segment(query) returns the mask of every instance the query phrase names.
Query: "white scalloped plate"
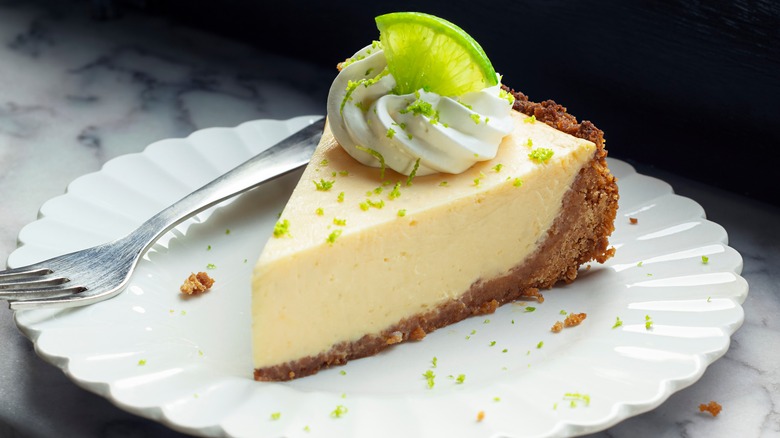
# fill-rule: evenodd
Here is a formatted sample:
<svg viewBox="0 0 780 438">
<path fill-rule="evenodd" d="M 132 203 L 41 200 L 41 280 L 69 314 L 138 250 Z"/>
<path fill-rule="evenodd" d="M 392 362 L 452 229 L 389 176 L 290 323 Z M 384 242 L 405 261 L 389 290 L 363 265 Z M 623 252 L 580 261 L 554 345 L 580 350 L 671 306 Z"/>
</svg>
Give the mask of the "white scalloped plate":
<svg viewBox="0 0 780 438">
<path fill-rule="evenodd" d="M 597 431 L 662 404 L 672 393 L 697 381 L 709 364 L 727 352 L 731 334 L 741 325 L 748 286 L 741 276 L 742 257 L 727 245 L 727 234 L 721 226 L 705 220 L 702 208 L 691 200 L 673 194 L 669 184 L 638 174 L 624 162 L 610 159 L 610 166 L 619 179 L 621 205 L 612 241 L 618 252 L 605 266 L 595 264 L 573 284 L 552 289 L 532 313 L 522 305 L 507 305 L 488 317 L 475 317 L 432 333 L 422 342 L 405 344 L 378 355 L 288 383 L 253 382 L 249 342 L 250 272 L 255 261 L 300 173 L 294 173 L 204 213 L 172 231 L 147 254 L 123 295 L 86 308 L 16 312 L 16 321 L 44 359 L 59 367 L 79 385 L 106 397 L 121 408 L 185 432 L 207 436 L 335 436 L 348 437 L 449 436 L 565 436 Z M 205 129 L 186 138 L 155 142 L 142 153 L 114 158 L 101 171 L 76 179 L 65 194 L 44 204 L 38 219 L 20 232 L 21 245 L 9 258 L 9 267 L 24 265 L 119 237 L 171 202 L 311 121 L 311 116 L 282 121 L 258 120 L 233 128 Z M 177 288 L 191 271 L 203 270 L 211 263 L 217 283 L 211 292 L 195 299 L 182 299 Z M 549 329 L 565 310 L 589 314 L 583 325 L 553 335 Z M 435 386 L 429 390 L 422 374 L 428 370 L 435 372 Z M 347 411 L 338 418 L 331 413 L 340 405 Z M 646 329 L 646 316 L 652 319 L 652 328 Z M 617 316 L 624 324 L 614 329 Z M 570 392 L 582 395 L 572 402 Z"/>
</svg>

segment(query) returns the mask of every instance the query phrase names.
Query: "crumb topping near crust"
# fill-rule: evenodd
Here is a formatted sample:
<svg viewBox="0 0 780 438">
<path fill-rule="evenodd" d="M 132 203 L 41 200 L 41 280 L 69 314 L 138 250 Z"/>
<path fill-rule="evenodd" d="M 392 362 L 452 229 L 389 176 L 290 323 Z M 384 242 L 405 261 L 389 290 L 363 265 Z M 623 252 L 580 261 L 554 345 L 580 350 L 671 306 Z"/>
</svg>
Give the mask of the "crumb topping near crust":
<svg viewBox="0 0 780 438">
<path fill-rule="evenodd" d="M 184 281 L 180 288 L 180 293 L 188 295 L 196 295 L 201 294 L 209 290 L 215 282 L 206 272 L 198 272 L 197 274 L 193 273 Z"/>
</svg>

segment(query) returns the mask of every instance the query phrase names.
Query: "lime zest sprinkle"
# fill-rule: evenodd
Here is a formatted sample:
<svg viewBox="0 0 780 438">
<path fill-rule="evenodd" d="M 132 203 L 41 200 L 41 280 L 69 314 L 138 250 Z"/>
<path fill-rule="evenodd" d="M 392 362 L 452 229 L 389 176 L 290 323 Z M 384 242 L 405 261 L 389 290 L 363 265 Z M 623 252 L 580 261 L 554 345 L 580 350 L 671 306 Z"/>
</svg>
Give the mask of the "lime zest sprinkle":
<svg viewBox="0 0 780 438">
<path fill-rule="evenodd" d="M 646 330 L 651 330 L 653 326 L 653 322 L 652 318 L 648 315 L 646 315 L 645 318 L 645 326 Z"/>
<path fill-rule="evenodd" d="M 537 349 L 541 349 L 543 347 L 544 343 L 543 341 L 539 341 L 539 342 L 536 346 Z"/>
<path fill-rule="evenodd" d="M 337 202 L 342 203 L 344 200 L 345 192 L 340 192 L 337 197 Z"/>
<path fill-rule="evenodd" d="M 347 58 L 341 65 L 342 65 L 342 69 L 346 68 L 346 67 L 355 62 L 361 60 L 365 58 L 365 56 L 361 54 L 354 57 Z"/>
<path fill-rule="evenodd" d="M 399 211 L 398 209 L 397 216 L 400 217 L 404 217 L 406 214 L 407 209 L 400 209 Z"/>
<path fill-rule="evenodd" d="M 329 162 L 327 159 L 323 159 L 318 165 L 321 167 L 323 167 L 328 166 Z"/>
<path fill-rule="evenodd" d="M 448 182 L 446 181 L 441 181 L 439 184 L 440 187 L 444 187 L 448 186 Z"/>
<path fill-rule="evenodd" d="M 335 242 L 338 237 L 342 234 L 342 230 L 341 229 L 337 229 L 330 233 L 326 239 L 326 242 L 331 245 Z"/>
<path fill-rule="evenodd" d="M 496 345 L 496 341 L 491 341 L 489 344 L 490 347 L 492 347 Z"/>
<path fill-rule="evenodd" d="M 537 309 L 536 308 L 532 306 L 527 306 L 526 308 L 525 306 L 524 312 L 528 313 L 533 312 Z"/>
<path fill-rule="evenodd" d="M 339 226 L 346 226 L 346 219 L 333 218 L 333 224 Z"/>
<path fill-rule="evenodd" d="M 412 181 L 416 175 L 417 172 L 419 168 L 421 158 L 418 158 L 415 162 L 414 166 L 412 170 L 407 179 L 406 183 L 407 187 L 412 185 Z"/>
<path fill-rule="evenodd" d="M 341 375 L 343 376 L 347 374 L 345 370 L 340 370 L 339 374 L 340 372 L 340 376 Z"/>
<path fill-rule="evenodd" d="M 367 207 L 372 207 L 378 209 L 382 209 L 385 205 L 384 201 L 382 200 L 377 201 L 373 201 L 370 199 L 366 199 L 365 203 Z M 361 205 L 361 209 L 363 209 L 362 204 Z"/>
<path fill-rule="evenodd" d="M 516 187 L 521 187 L 523 183 L 522 179 L 518 177 L 516 177 L 515 179 L 514 177 L 513 186 Z"/>
<path fill-rule="evenodd" d="M 576 392 L 572 393 L 565 393 L 563 399 L 570 401 L 569 406 L 572 408 L 576 408 L 579 402 L 583 402 L 586 406 L 590 406 L 591 399 L 588 394 L 583 394 Z"/>
<path fill-rule="evenodd" d="M 212 248 L 212 246 L 210 245 L 207 246 L 207 251 L 210 251 Z"/>
<path fill-rule="evenodd" d="M 553 150 L 546 148 L 535 148 L 530 152 L 528 156 L 533 160 L 537 162 L 544 163 L 548 161 L 554 154 Z"/>
<path fill-rule="evenodd" d="M 335 409 L 330 413 L 330 416 L 334 418 L 340 418 L 345 415 L 348 411 L 348 410 L 349 409 L 342 405 L 337 405 Z"/>
<path fill-rule="evenodd" d="M 709 260 L 709 257 L 704 255 L 702 255 L 701 258 L 701 263 L 704 264 L 708 264 Z"/>
<path fill-rule="evenodd" d="M 430 369 L 421 375 L 426 379 L 426 384 L 429 389 L 433 388 L 435 384 L 435 373 Z"/>
<path fill-rule="evenodd" d="M 400 182 L 396 182 L 396 183 L 391 191 L 388 195 L 389 200 L 394 200 L 401 196 L 401 193 L 399 189 L 401 184 Z"/>
<path fill-rule="evenodd" d="M 621 320 L 619 316 L 618 317 L 617 315 L 616 320 L 612 328 L 613 329 L 620 327 L 623 325 L 623 321 Z"/>
<path fill-rule="evenodd" d="M 291 237 L 289 229 L 290 223 L 288 219 L 284 219 L 277 222 L 274 227 L 273 234 L 274 238 L 279 238 L 285 236 Z"/>
<path fill-rule="evenodd" d="M 349 175 L 349 171 L 345 170 L 340 170 L 342 171 L 338 171 L 338 174 L 341 176 L 347 176 Z"/>
<path fill-rule="evenodd" d="M 335 181 L 327 181 L 321 178 L 319 182 L 315 181 L 311 181 L 315 184 L 317 192 L 318 191 L 328 191 L 332 188 Z"/>
<path fill-rule="evenodd" d="M 459 374 L 455 380 L 457 384 L 463 384 L 465 380 L 466 377 L 465 374 Z"/>
<path fill-rule="evenodd" d="M 392 139 L 395 135 L 396 132 L 395 131 L 393 128 L 388 128 L 386 135 L 386 137 Z"/>
<path fill-rule="evenodd" d="M 432 367 L 432 368 L 436 368 L 438 360 L 436 356 L 434 356 L 431 361 Z"/>
<path fill-rule="evenodd" d="M 310 430 L 311 430 L 309 425 L 305 425 L 307 426 L 304 426 L 303 430 L 306 432 L 310 432 Z"/>
<path fill-rule="evenodd" d="M 503 164 L 499 163 L 492 167 L 492 169 L 497 173 L 499 173 L 503 167 Z"/>
<path fill-rule="evenodd" d="M 208 263 L 207 265 L 207 269 L 216 269 L 216 265 L 212 263 Z"/>
<path fill-rule="evenodd" d="M 480 122 L 480 115 L 476 113 L 472 113 L 470 116 L 470 118 L 476 123 L 474 124 L 479 124 Z"/>
<path fill-rule="evenodd" d="M 536 118 L 535 115 L 530 115 L 532 116 L 529 116 L 524 119 L 524 123 L 528 123 L 533 124 L 536 122 Z"/>
<path fill-rule="evenodd" d="M 563 310 L 560 310 L 559 314 L 562 315 L 567 315 L 568 313 L 568 312 L 562 309 Z"/>
<path fill-rule="evenodd" d="M 527 139 L 526 146 L 530 148 L 531 147 L 533 147 L 533 141 L 530 137 Z"/>
<path fill-rule="evenodd" d="M 515 101 L 515 97 L 510 93 L 503 89 L 499 89 L 499 97 L 504 99 L 508 101 L 510 105 L 513 105 Z"/>
<path fill-rule="evenodd" d="M 362 85 L 366 88 L 376 83 L 385 76 L 389 74 L 389 70 L 386 68 L 373 78 L 369 79 L 366 78 L 355 81 L 349 80 L 345 90 L 346 93 L 340 105 L 340 114 L 343 114 L 343 110 L 347 102 L 352 101 L 352 95 L 359 85 Z M 345 66 L 350 64 L 345 61 Z M 358 58 L 363 59 L 359 56 Z"/>
<path fill-rule="evenodd" d="M 281 416 L 281 413 L 279 412 L 273 412 L 272 414 L 271 412 L 270 419 L 273 421 L 279 420 Z"/>
<path fill-rule="evenodd" d="M 638 267 L 642 267 L 643 263 L 643 261 L 639 261 L 636 265 Z"/>
<path fill-rule="evenodd" d="M 325 215 L 324 214 L 324 210 L 320 207 L 318 207 L 315 211 L 316 215 L 321 216 Z"/>
<path fill-rule="evenodd" d="M 416 100 L 411 103 L 405 108 L 399 111 L 402 114 L 406 114 L 411 112 L 413 116 L 421 115 L 430 119 L 430 123 L 434 124 L 438 123 L 439 117 L 439 112 L 433 108 L 433 106 L 428 102 L 419 98 L 419 92 L 415 94 L 418 96 Z"/>
<path fill-rule="evenodd" d="M 142 366 L 146 365 L 147 362 L 146 359 L 139 359 L 138 363 L 137 364 L 138 366 Z"/>
<path fill-rule="evenodd" d="M 373 149 L 361 146 L 361 145 L 354 146 L 359 150 L 367 153 L 375 157 L 380 163 L 380 179 L 384 179 L 385 170 L 386 166 L 385 164 L 385 160 L 381 153 Z"/>
</svg>

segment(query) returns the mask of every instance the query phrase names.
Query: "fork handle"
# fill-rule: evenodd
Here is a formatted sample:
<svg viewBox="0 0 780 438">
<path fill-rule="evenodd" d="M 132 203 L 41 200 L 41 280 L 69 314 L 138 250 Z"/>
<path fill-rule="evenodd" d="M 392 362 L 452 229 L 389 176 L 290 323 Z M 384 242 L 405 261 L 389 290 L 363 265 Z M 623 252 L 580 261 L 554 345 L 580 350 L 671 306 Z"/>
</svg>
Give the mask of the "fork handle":
<svg viewBox="0 0 780 438">
<path fill-rule="evenodd" d="M 137 229 L 125 237 L 133 247 L 142 248 L 141 255 L 161 236 L 188 218 L 225 200 L 290 172 L 307 164 L 321 138 L 325 124 L 325 118 L 316 120 L 306 127 L 253 157 L 181 199 L 150 218 Z"/>
</svg>

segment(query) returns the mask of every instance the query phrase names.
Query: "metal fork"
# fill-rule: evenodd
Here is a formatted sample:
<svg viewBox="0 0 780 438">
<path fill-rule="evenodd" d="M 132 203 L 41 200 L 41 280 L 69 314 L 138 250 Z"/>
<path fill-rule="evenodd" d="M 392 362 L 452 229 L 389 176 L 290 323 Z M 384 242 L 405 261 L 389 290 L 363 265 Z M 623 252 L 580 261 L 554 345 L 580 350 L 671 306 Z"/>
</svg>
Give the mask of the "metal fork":
<svg viewBox="0 0 780 438">
<path fill-rule="evenodd" d="M 142 255 L 161 236 L 188 218 L 220 202 L 305 165 L 309 160 L 322 134 L 325 122 L 324 118 L 315 122 L 186 196 L 149 219 L 133 232 L 117 240 L 27 266 L 0 272 L 0 300 L 8 300 L 10 308 L 15 310 L 39 308 L 62 308 L 92 304 L 115 296 L 123 290 Z"/>
</svg>

